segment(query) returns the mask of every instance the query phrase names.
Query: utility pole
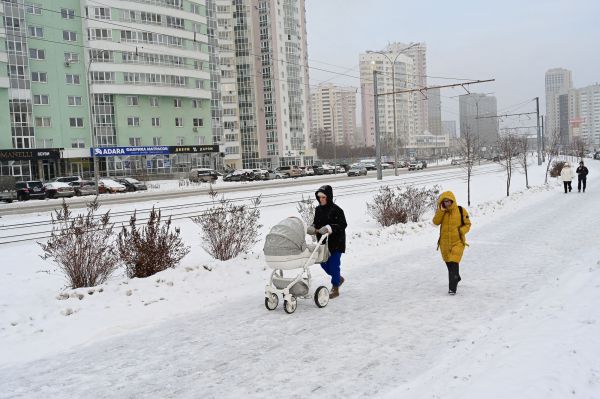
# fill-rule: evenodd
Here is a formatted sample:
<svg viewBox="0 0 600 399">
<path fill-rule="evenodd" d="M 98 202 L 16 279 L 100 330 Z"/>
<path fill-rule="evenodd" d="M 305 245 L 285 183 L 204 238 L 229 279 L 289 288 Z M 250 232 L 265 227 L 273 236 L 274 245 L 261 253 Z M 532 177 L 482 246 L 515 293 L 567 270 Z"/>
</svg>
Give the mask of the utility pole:
<svg viewBox="0 0 600 399">
<path fill-rule="evenodd" d="M 376 160 L 377 176 L 377 180 L 382 180 L 381 152 L 381 144 L 379 130 L 379 121 L 378 92 L 377 75 L 377 71 L 375 68 L 373 71 L 373 94 L 374 98 L 375 128 L 376 152 Z"/>
<path fill-rule="evenodd" d="M 542 114 L 541 119 L 541 130 L 542 148 L 542 161 L 545 162 L 545 134 L 544 121 L 544 117 Z"/>
<path fill-rule="evenodd" d="M 337 144 L 335 126 L 335 117 L 332 105 L 332 102 L 336 104 L 337 105 L 335 101 L 335 93 L 333 93 L 334 98 L 330 100 L 330 112 L 332 120 L 332 139 L 333 143 L 334 161 L 334 175 L 337 174 L 337 153 L 336 148 Z"/>
<path fill-rule="evenodd" d="M 541 136 L 540 122 L 539 105 L 539 97 L 534 98 L 536 102 L 537 128 L 537 142 L 538 162 L 538 166 L 542 165 L 542 157 Z"/>
</svg>

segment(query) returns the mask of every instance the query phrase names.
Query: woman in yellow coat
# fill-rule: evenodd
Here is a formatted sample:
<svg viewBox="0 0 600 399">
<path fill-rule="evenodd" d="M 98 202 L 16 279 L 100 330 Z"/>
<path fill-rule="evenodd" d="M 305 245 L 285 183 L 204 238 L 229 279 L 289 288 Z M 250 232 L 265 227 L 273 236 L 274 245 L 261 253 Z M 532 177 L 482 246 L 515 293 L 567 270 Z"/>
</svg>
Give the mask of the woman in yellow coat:
<svg viewBox="0 0 600 399">
<path fill-rule="evenodd" d="M 457 285 L 461 278 L 459 272 L 459 266 L 466 244 L 466 234 L 470 231 L 471 223 L 467 211 L 456 204 L 456 198 L 452 192 L 448 191 L 441 194 L 437 203 L 437 210 L 433 219 L 433 223 L 440 226 L 440 234 L 438 242 L 438 247 L 447 266 L 449 279 L 449 294 L 453 295 L 456 294 Z"/>
</svg>

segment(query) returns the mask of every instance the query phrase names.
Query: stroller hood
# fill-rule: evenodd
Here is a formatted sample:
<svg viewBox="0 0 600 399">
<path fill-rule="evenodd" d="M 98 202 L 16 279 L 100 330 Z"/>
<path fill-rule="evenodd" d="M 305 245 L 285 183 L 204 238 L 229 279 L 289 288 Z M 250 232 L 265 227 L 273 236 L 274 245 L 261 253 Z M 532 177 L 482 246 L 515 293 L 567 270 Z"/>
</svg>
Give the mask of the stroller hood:
<svg viewBox="0 0 600 399">
<path fill-rule="evenodd" d="M 298 217 L 290 217 L 283 220 L 271 228 L 270 232 L 267 234 L 263 250 L 266 256 L 274 256 L 297 255 L 302 253 L 307 247 L 305 239 L 305 230 L 304 223 Z"/>
</svg>

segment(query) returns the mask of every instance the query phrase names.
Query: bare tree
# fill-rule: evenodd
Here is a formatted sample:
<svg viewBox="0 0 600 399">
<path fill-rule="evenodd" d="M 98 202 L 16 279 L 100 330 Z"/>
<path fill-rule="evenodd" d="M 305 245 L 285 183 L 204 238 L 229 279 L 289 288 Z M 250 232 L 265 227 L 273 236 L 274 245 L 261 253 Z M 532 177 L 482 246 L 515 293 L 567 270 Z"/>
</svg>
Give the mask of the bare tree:
<svg viewBox="0 0 600 399">
<path fill-rule="evenodd" d="M 459 155 L 466 161 L 461 165 L 467 174 L 468 205 L 470 206 L 471 180 L 474 162 L 475 162 L 479 143 L 478 136 L 472 132 L 470 128 L 467 126 L 461 130 L 461 134 L 458 143 Z"/>
<path fill-rule="evenodd" d="M 509 133 L 498 140 L 498 146 L 500 154 L 499 160 L 499 164 L 503 166 L 506 172 L 506 192 L 508 197 L 510 194 L 510 187 L 512 176 L 514 162 L 515 164 L 519 146 L 517 137 L 514 133 Z"/>
<path fill-rule="evenodd" d="M 582 160 L 587 152 L 588 145 L 587 144 L 581 137 L 577 136 L 572 139 L 572 141 L 571 145 L 573 153 L 580 159 L 578 160 Z"/>
<path fill-rule="evenodd" d="M 516 138 L 517 149 L 519 154 L 517 157 L 517 161 L 519 165 L 523 170 L 525 175 L 526 183 L 526 188 L 529 189 L 530 187 L 528 181 L 528 161 L 529 141 L 526 136 L 522 136 Z"/>
<path fill-rule="evenodd" d="M 545 184 L 549 183 L 548 182 L 548 175 L 553 162 L 559 153 L 560 145 L 560 131 L 556 128 L 551 134 L 548 141 L 547 146 L 547 165 L 545 177 Z"/>
</svg>

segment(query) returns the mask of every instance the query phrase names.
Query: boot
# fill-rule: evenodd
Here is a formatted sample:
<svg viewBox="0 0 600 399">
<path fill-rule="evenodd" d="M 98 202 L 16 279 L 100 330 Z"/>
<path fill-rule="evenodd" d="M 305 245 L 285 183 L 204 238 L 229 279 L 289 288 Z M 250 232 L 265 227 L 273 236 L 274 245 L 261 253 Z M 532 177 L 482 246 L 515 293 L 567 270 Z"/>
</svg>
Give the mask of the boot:
<svg viewBox="0 0 600 399">
<path fill-rule="evenodd" d="M 341 287 L 345 281 L 344 277 L 341 277 L 340 283 L 339 286 Z"/>
<path fill-rule="evenodd" d="M 330 299 L 331 299 L 335 298 L 339 296 L 339 287 L 337 286 L 333 286 L 330 292 Z"/>
</svg>

